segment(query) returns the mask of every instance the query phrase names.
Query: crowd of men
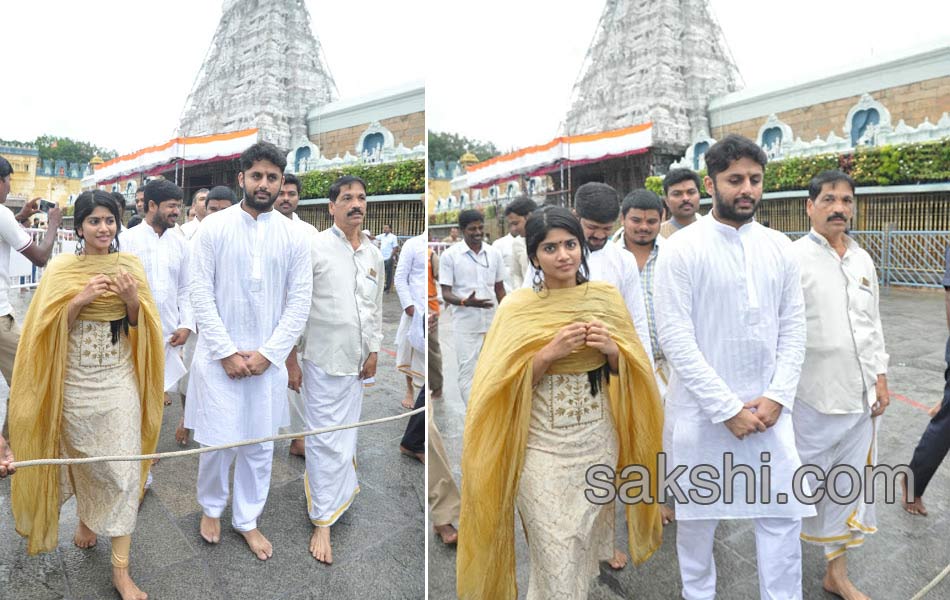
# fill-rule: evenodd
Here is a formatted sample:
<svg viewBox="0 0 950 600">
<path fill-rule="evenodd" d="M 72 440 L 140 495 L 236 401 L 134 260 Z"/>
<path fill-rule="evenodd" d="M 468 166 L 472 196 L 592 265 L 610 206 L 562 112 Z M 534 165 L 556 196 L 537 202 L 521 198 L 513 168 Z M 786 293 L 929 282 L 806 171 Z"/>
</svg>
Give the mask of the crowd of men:
<svg viewBox="0 0 950 600">
<path fill-rule="evenodd" d="M 362 178 L 343 175 L 330 186 L 328 208 L 333 224 L 322 232 L 297 217 L 302 182 L 292 174 L 285 174 L 286 155 L 269 142 L 259 142 L 242 152 L 237 180 L 242 198 L 225 185 L 197 191 L 191 200 L 195 218 L 178 226 L 184 195 L 179 185 L 161 178 L 152 179 L 137 192 L 137 213 L 118 237 L 120 251 L 135 254 L 142 263 L 161 318 L 165 350 L 165 392 L 180 391 L 185 412 L 175 437 L 186 445 L 190 432 L 203 448 L 276 435 L 283 426 L 301 432 L 359 421 L 364 388 L 374 380 L 382 337 L 384 285 L 392 285 L 397 240 L 387 224 L 381 251 L 363 228 L 367 207 L 367 188 Z M 211 545 L 221 541 L 220 518 L 231 496 L 233 526 L 259 560 L 271 558 L 274 549 L 258 526 L 268 496 L 274 448 L 273 441 L 202 453 L 199 460 L 196 495 L 202 510 L 199 535 Z M 316 561 L 333 563 L 330 530 L 359 493 L 355 461 L 357 430 L 352 428 L 299 440 L 290 451 L 306 456 L 305 490 L 313 529 L 309 549 Z M 11 247 L 42 267 L 50 257 L 54 234 L 36 245 L 16 221 L 26 222 L 36 209 L 33 202 L 16 215 L 0 207 L 0 369 L 9 383 L 19 334 L 9 301 L 6 268 Z M 4 433 L 0 440 L 0 477 L 16 472 Z M 11 167 L 0 157 L 0 204 L 9 193 Z M 48 211 L 51 232 L 62 223 L 58 207 Z M 233 488 L 229 491 L 229 473 L 233 465 Z"/>
<path fill-rule="evenodd" d="M 676 545 L 684 598 L 714 598 L 716 593 L 716 570 L 712 552 L 715 529 L 722 518 L 754 520 L 761 597 L 802 598 L 801 541 L 822 546 L 827 560 L 823 589 L 845 598 L 867 598 L 847 576 L 847 554 L 877 529 L 873 504 L 858 499 L 838 504 L 830 498 L 847 497 L 851 483 L 846 477 L 827 482 L 811 473 L 804 484 L 813 495 L 835 487 L 814 506 L 801 502 L 792 489 L 793 475 L 803 464 L 816 465 L 825 475 L 838 466 L 851 466 L 863 479 L 865 466 L 877 463 L 877 420 L 889 405 L 888 362 L 880 316 L 878 282 L 872 258 L 847 234 L 855 206 L 855 182 L 842 171 L 824 171 L 811 179 L 806 207 L 812 231 L 795 242 L 753 219 L 762 198 L 766 154 L 753 141 L 731 134 L 707 150 L 705 179 L 687 169 L 672 169 L 663 180 L 664 199 L 647 189 L 635 189 L 624 197 L 605 183 L 587 183 L 575 190 L 574 209 L 587 239 L 589 279 L 611 282 L 622 294 L 643 347 L 654 363 L 656 378 L 665 406 L 664 446 L 668 465 L 685 465 L 688 471 L 707 464 L 722 466 L 719 454 L 760 473 L 767 464 L 772 478 L 754 498 L 746 498 L 744 477 L 735 478 L 730 501 L 691 503 L 696 486 L 688 476 L 678 478 L 682 492 L 663 511 L 663 521 L 678 520 Z M 455 230 L 430 277 L 429 296 L 449 306 L 455 338 L 459 390 L 466 404 L 481 346 L 498 305 L 513 288 L 543 286 L 543 275 L 530 262 L 525 252 L 524 223 L 536 203 L 522 196 L 504 209 L 510 233 L 490 246 L 484 243 L 484 219 L 477 210 L 462 210 Z M 926 515 L 920 496 L 950 446 L 950 370 L 948 366 L 944 399 L 913 457 L 914 489 L 904 491 L 904 509 Z M 437 429 L 430 427 L 430 504 L 436 531 L 447 544 L 457 540 L 458 495 Z M 437 329 L 430 330 L 429 378 L 443 388 Z M 713 197 L 709 214 L 699 216 L 701 189 Z M 950 328 L 950 252 L 948 248 L 946 287 Z"/>
</svg>

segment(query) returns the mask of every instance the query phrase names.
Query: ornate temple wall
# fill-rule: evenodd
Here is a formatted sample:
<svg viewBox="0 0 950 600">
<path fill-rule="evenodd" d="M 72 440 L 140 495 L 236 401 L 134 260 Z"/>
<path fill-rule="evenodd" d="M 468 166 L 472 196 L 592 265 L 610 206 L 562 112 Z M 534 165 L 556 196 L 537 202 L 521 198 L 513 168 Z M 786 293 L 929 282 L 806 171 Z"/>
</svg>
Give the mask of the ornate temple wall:
<svg viewBox="0 0 950 600">
<path fill-rule="evenodd" d="M 908 125 L 916 126 L 928 119 L 932 123 L 936 124 L 944 112 L 950 113 L 950 75 L 877 90 L 867 90 L 875 100 L 887 107 L 895 124 L 903 119 Z M 780 120 L 791 127 L 794 136 L 809 141 L 819 136 L 824 138 L 832 131 L 843 137 L 842 128 L 850 109 L 860 101 L 860 93 L 836 99 L 775 113 Z M 753 139 L 757 138 L 759 130 L 769 117 L 769 111 L 756 117 L 735 122 L 714 124 L 712 138 L 720 139 L 729 133 L 736 133 Z M 716 123 L 715 109 L 711 108 L 712 122 Z"/>
<path fill-rule="evenodd" d="M 310 135 L 310 140 L 319 147 L 322 154 L 327 157 L 343 156 L 347 152 L 353 155 L 357 154 L 357 145 L 362 135 L 371 124 L 368 120 L 362 124 Z M 409 149 L 425 142 L 425 121 L 424 112 L 415 112 L 383 119 L 378 122 L 393 134 L 395 146 L 401 143 Z"/>
</svg>

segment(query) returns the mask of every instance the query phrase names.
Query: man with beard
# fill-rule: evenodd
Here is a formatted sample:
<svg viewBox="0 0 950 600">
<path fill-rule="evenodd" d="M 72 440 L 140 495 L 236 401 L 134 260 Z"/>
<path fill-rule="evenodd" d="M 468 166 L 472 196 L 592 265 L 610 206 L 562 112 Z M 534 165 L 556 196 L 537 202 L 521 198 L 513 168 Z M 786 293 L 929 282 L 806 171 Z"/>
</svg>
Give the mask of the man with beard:
<svg viewBox="0 0 950 600">
<path fill-rule="evenodd" d="M 365 181 L 355 176 L 342 176 L 330 186 L 328 207 L 334 225 L 311 238 L 312 280 L 312 299 L 302 348 L 303 372 L 307 428 L 311 430 L 357 422 L 360 416 L 364 385 L 374 379 L 382 337 L 383 261 L 381 252 L 361 230 L 367 205 Z M 315 559 L 326 564 L 333 563 L 329 529 L 349 507 L 359 490 L 355 463 L 357 429 L 346 429 L 307 438 L 305 488 L 308 501 L 308 513 L 314 528 L 308 548 Z"/>
<path fill-rule="evenodd" d="M 283 179 L 286 156 L 270 143 L 260 141 L 241 153 L 238 182 L 243 191 L 243 201 L 204 221 L 194 244 L 190 270 L 191 299 L 199 334 L 189 384 L 185 426 L 194 431 L 195 440 L 206 447 L 274 435 L 288 421 L 286 391 L 288 380 L 285 361 L 306 323 L 312 284 L 309 246 L 291 222 L 273 210 Z M 229 497 L 229 468 L 234 464 L 232 527 L 243 535 L 255 557 L 266 561 L 273 553 L 272 545 L 258 530 L 258 520 L 268 495 L 273 453 L 273 441 L 200 454 L 196 496 L 203 511 L 200 526 L 201 537 L 210 544 L 220 542 L 220 518 Z"/>
<path fill-rule="evenodd" d="M 199 224 L 207 214 L 206 205 L 206 201 L 209 191 L 207 188 L 202 188 L 194 193 L 192 200 L 191 207 L 195 212 L 195 218 L 189 220 L 179 228 L 186 240 L 190 240 L 194 235 L 198 228 Z"/>
<path fill-rule="evenodd" d="M 700 181 L 698 175 L 689 169 L 672 169 L 663 180 L 663 186 L 666 203 L 671 213 L 672 217 L 661 225 L 659 233 L 663 238 L 667 238 L 678 231 L 696 222 L 700 198 Z"/>
<path fill-rule="evenodd" d="M 290 414 L 290 426 L 282 429 L 282 433 L 304 432 L 306 426 L 304 401 L 301 395 L 302 371 L 298 356 L 298 349 L 295 345 L 288 357 L 286 363 L 288 374 L 288 402 Z M 275 206 L 276 210 L 291 220 L 302 236 L 309 240 L 311 236 L 315 235 L 319 232 L 313 225 L 299 218 L 296 212 L 299 203 L 301 188 L 301 182 L 296 175 L 287 172 L 284 176 L 284 180 Z M 289 453 L 296 456 L 305 456 L 304 438 L 296 438 L 291 441 Z"/>
<path fill-rule="evenodd" d="M 459 212 L 459 225 L 462 231 L 464 243 L 455 243 L 441 254 L 438 279 L 446 305 L 452 305 L 452 323 L 454 331 L 458 368 L 458 385 L 463 403 L 467 406 L 475 368 L 484 339 L 495 313 L 496 306 L 505 296 L 504 280 L 506 274 L 501 253 L 490 245 L 483 243 L 484 233 L 484 218 L 478 210 L 470 209 Z M 491 299 L 494 294 L 497 303 Z"/>
<path fill-rule="evenodd" d="M 731 134 L 710 148 L 706 155 L 708 174 L 704 184 L 714 197 L 711 215 L 665 241 L 656 265 L 655 308 L 658 340 L 673 373 L 666 399 L 666 414 L 676 423 L 666 451 L 672 455 L 671 465 L 683 465 L 692 476 L 694 467 L 712 464 L 720 474 L 738 464 L 752 467 L 752 477 L 720 477 L 716 474 L 702 478 L 723 493 L 710 495 L 709 488 L 696 486 L 693 477 L 680 476 L 676 490 L 677 546 L 684 599 L 715 598 L 716 572 L 713 556 L 714 535 L 720 519 L 754 519 L 760 596 L 764 598 L 801 598 L 801 518 L 816 514 L 813 508 L 802 504 L 793 492 L 793 473 L 802 465 L 796 450 L 791 414 L 805 350 L 805 312 L 799 271 L 788 238 L 755 222 L 753 217 L 761 198 L 766 154 L 753 141 Z M 770 480 L 754 481 L 766 464 L 770 470 Z"/>
<path fill-rule="evenodd" d="M 810 181 L 806 209 L 813 226 L 809 234 L 792 244 L 793 255 L 799 262 L 807 316 L 806 353 L 797 392 L 793 420 L 797 450 L 803 463 L 820 467 L 823 474 L 849 467 L 863 478 L 865 467 L 876 463 L 878 418 L 890 403 L 886 375 L 888 362 L 879 310 L 877 271 L 870 255 L 846 234 L 855 204 L 853 179 L 839 170 L 821 172 Z M 810 473 L 808 478 L 811 489 L 835 487 L 835 500 L 826 495 L 816 503 L 817 516 L 803 519 L 801 540 L 822 546 L 827 563 L 823 589 L 848 600 L 867 599 L 850 581 L 847 571 L 847 555 L 864 541 L 864 535 L 876 532 L 876 517 L 873 502 L 865 503 L 862 494 L 851 502 L 840 502 L 850 494 L 853 484 L 864 490 L 863 484 L 850 478 L 818 481 Z"/>
<path fill-rule="evenodd" d="M 143 226 L 123 231 L 119 236 L 119 246 L 121 250 L 138 256 L 145 271 L 150 288 L 161 318 L 165 348 L 165 405 L 171 404 L 167 393 L 177 384 L 185 369 L 180 356 L 180 348 L 196 328 L 189 295 L 188 278 L 189 253 L 186 240 L 172 231 L 179 217 L 183 195 L 181 188 L 167 179 L 153 179 L 144 188 L 146 209 Z"/>
</svg>

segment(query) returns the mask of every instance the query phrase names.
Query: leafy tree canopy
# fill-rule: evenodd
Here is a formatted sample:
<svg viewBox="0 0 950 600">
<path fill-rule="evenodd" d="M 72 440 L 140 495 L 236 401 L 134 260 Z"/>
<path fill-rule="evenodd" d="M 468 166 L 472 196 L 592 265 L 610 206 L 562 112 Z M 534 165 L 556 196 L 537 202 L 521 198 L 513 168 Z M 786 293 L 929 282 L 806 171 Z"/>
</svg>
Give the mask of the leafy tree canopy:
<svg viewBox="0 0 950 600">
<path fill-rule="evenodd" d="M 97 155 L 104 160 L 109 160 L 118 156 L 116 150 L 106 149 L 85 141 L 79 141 L 66 137 L 44 135 L 37 137 L 33 142 L 26 142 L 12 141 L 18 144 L 28 144 L 38 148 L 40 160 L 64 160 L 69 163 L 78 163 L 84 165 Z M 0 144 L 11 143 L 6 140 L 0 140 Z"/>
<path fill-rule="evenodd" d="M 430 163 L 434 163 L 438 161 L 455 162 L 467 151 L 472 152 L 481 161 L 500 155 L 500 153 L 493 143 L 469 139 L 453 133 L 446 133 L 429 131 L 427 152 Z"/>
</svg>

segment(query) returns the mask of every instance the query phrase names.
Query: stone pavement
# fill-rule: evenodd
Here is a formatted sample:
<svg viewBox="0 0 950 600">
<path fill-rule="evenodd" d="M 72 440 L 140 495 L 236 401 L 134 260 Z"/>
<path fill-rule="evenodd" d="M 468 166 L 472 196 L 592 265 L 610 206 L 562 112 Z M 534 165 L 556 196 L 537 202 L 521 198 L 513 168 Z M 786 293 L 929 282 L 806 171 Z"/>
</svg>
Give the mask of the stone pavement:
<svg viewBox="0 0 950 600">
<path fill-rule="evenodd" d="M 907 464 L 929 418 L 924 410 L 942 397 L 945 343 L 947 336 L 942 290 L 883 290 L 881 308 L 887 346 L 890 356 L 889 381 L 892 394 L 896 395 L 882 420 L 879 438 L 879 462 L 889 464 Z M 878 501 L 878 533 L 868 536 L 864 546 L 850 553 L 849 570 L 858 588 L 878 599 L 910 599 L 950 563 L 950 465 L 946 461 L 933 479 L 924 498 L 930 514 L 927 518 L 913 517 L 897 506 Z M 676 524 L 665 527 L 663 545 L 653 557 L 639 567 L 628 566 L 617 573 L 602 563 L 600 575 L 591 587 L 590 599 L 642 598 L 647 600 L 680 598 L 680 584 L 675 547 Z M 718 527 L 714 551 L 718 570 L 718 597 L 724 600 L 758 599 L 753 526 L 748 521 L 723 522 Z M 446 381 L 445 400 L 434 405 L 434 414 L 445 441 L 458 482 L 464 410 L 454 383 L 455 363 L 450 318 L 444 316 L 440 328 Z M 428 580 L 430 600 L 455 599 L 455 549 L 443 546 L 429 530 Z M 820 589 L 825 563 L 820 547 L 803 545 L 803 588 L 805 600 L 836 598 Z M 521 528 L 516 526 L 516 557 L 520 599 L 525 597 L 528 577 L 527 549 Z M 950 598 L 950 579 L 943 580 L 926 598 Z M 626 547 L 627 537 L 621 514 L 618 509 L 616 541 L 622 547 Z"/>
<path fill-rule="evenodd" d="M 399 453 L 398 445 L 408 420 L 360 428 L 357 458 L 361 491 L 351 507 L 331 529 L 335 563 L 330 567 L 314 561 L 307 550 L 311 531 L 303 485 L 304 459 L 288 456 L 289 441 L 276 444 L 270 495 L 259 527 L 274 545 L 274 557 L 262 563 L 250 553 L 242 537 L 230 528 L 230 508 L 222 516 L 222 539 L 220 545 L 207 545 L 198 535 L 200 509 L 194 497 L 198 457 L 162 460 L 153 470 L 155 481 L 142 506 L 132 544 L 131 560 L 133 577 L 151 599 L 256 599 L 416 599 L 424 597 L 424 465 Z M 58 549 L 50 554 L 27 557 L 24 540 L 15 533 L 9 506 L 10 483 L 0 479 L 0 600 L 111 599 L 120 597 L 111 587 L 110 543 L 104 538 L 91 550 L 80 550 L 71 543 L 77 522 L 74 498 L 62 508 Z M 382 352 L 375 384 L 364 396 L 363 421 L 403 413 L 399 403 L 405 391 L 405 377 L 396 371 L 393 354 Z M 396 293 L 385 295 L 383 348 L 392 351 L 401 310 Z M 178 450 L 173 433 L 182 413 L 178 399 L 166 409 L 158 451 Z M 16 315 L 23 317 L 30 294 L 11 293 Z M 4 399 L 8 393 L 0 378 Z M 0 404 L 0 417 L 5 409 L 5 402 Z"/>
</svg>

